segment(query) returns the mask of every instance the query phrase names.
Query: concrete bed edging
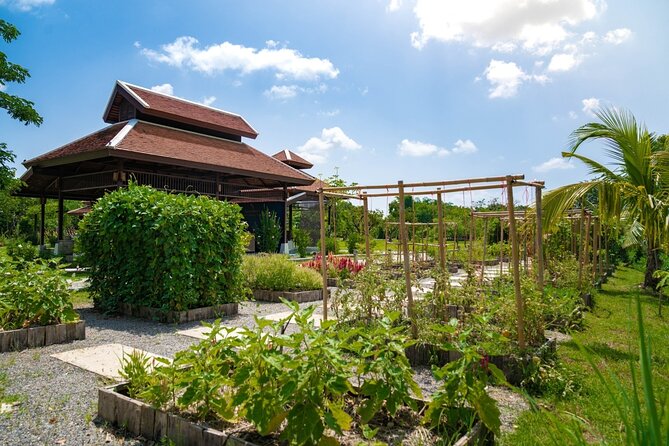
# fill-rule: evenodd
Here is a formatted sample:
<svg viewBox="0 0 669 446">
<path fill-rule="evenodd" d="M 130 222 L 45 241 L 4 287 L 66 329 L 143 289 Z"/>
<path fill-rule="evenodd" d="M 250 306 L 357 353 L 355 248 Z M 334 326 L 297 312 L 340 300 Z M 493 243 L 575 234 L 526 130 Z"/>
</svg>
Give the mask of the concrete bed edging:
<svg viewBox="0 0 669 446">
<path fill-rule="evenodd" d="M 157 321 L 165 323 L 184 323 L 209 319 L 216 319 L 222 316 L 234 315 L 238 314 L 238 303 L 232 303 L 222 304 L 214 306 L 197 308 L 183 311 L 168 311 L 125 303 L 119 304 L 119 313 L 125 316 L 130 316 Z"/>
<path fill-rule="evenodd" d="M 76 322 L 43 326 L 39 326 L 13 330 L 0 331 L 0 353 L 27 349 L 65 343 L 77 340 L 85 340 L 85 321 L 81 320 Z"/>
<path fill-rule="evenodd" d="M 277 302 L 276 303 L 280 302 L 280 297 L 286 299 L 284 300 L 299 302 L 297 303 L 312 302 L 322 300 L 322 289 L 317 290 L 299 291 L 294 292 L 282 291 L 258 290 L 253 290 L 253 298 L 258 301 Z"/>
</svg>

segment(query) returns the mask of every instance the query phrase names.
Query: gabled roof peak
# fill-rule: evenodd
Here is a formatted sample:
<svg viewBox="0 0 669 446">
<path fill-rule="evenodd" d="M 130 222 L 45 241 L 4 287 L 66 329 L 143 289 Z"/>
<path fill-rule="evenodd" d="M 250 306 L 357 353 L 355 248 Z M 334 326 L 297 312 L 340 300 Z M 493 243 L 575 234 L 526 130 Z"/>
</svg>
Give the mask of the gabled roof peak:
<svg viewBox="0 0 669 446">
<path fill-rule="evenodd" d="M 292 167 L 299 169 L 310 169 L 314 165 L 302 157 L 291 151 L 286 149 L 280 151 L 273 155 L 273 159 L 274 158 Z"/>
</svg>

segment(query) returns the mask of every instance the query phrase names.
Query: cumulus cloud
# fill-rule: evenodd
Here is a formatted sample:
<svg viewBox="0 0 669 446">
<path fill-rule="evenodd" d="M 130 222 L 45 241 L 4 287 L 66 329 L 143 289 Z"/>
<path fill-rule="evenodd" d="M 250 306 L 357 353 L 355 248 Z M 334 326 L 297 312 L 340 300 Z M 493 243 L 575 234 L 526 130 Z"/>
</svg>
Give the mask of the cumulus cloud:
<svg viewBox="0 0 669 446">
<path fill-rule="evenodd" d="M 328 158 L 330 153 L 337 150 L 352 151 L 361 149 L 362 146 L 345 134 L 341 127 L 323 128 L 320 136 L 316 137 L 312 137 L 308 140 L 303 145 L 296 148 L 296 153 L 300 156 L 315 164 L 324 163 Z"/>
<path fill-rule="evenodd" d="M 534 54 L 546 54 L 566 39 L 573 27 L 583 22 L 595 18 L 602 9 L 603 2 L 596 0 L 526 0 L 521 2 L 516 0 L 471 0 L 463 1 L 417 0 L 414 11 L 419 23 L 419 31 L 412 33 L 412 44 L 417 48 L 421 48 L 431 40 L 446 42 L 464 42 L 477 47 L 498 48 L 509 48 L 508 44 L 515 44 Z"/>
<path fill-rule="evenodd" d="M 283 100 L 290 99 L 296 96 L 299 88 L 295 85 L 280 85 L 282 86 L 273 85 L 272 87 L 264 92 L 264 95 L 271 99 Z"/>
<path fill-rule="evenodd" d="M 12 8 L 25 12 L 31 11 L 32 9 L 44 6 L 49 6 L 54 4 L 56 0 L 0 0 L 0 5 L 6 5 Z"/>
<path fill-rule="evenodd" d="M 508 62 L 492 59 L 484 72 L 485 77 L 490 84 L 489 95 L 490 98 L 509 98 L 516 95 L 520 86 L 525 82 L 532 81 L 543 84 L 549 81 L 548 77 L 544 75 L 534 75 L 528 74 L 514 62 Z"/>
<path fill-rule="evenodd" d="M 163 83 L 165 84 L 156 85 L 150 88 L 151 90 L 155 92 L 169 95 L 173 95 L 174 91 L 173 86 L 169 83 Z"/>
<path fill-rule="evenodd" d="M 215 97 L 217 96 L 208 96 L 204 98 L 203 99 L 201 102 L 203 105 L 209 106 L 215 102 L 217 98 Z"/>
<path fill-rule="evenodd" d="M 580 60 L 578 56 L 574 54 L 563 53 L 553 55 L 549 63 L 547 70 L 550 72 L 564 72 L 569 71 L 576 67 L 580 64 Z"/>
<path fill-rule="evenodd" d="M 274 71 L 277 78 L 313 81 L 323 78 L 335 79 L 339 72 L 329 60 L 313 57 L 305 57 L 299 51 L 292 49 L 275 47 L 273 40 L 266 48 L 258 49 L 228 42 L 201 47 L 197 39 L 190 36 L 177 37 L 174 42 L 162 45 L 159 50 L 147 49 L 141 49 L 142 54 L 152 61 L 176 67 L 184 67 L 210 75 L 227 71 L 237 71 L 243 74 L 247 74 L 259 71 Z"/>
<path fill-rule="evenodd" d="M 396 11 L 400 9 L 402 5 L 402 0 L 389 0 L 388 5 L 387 3 L 386 9 L 388 12 L 392 12 Z"/>
<path fill-rule="evenodd" d="M 611 44 L 618 45 L 624 42 L 630 38 L 632 34 L 631 30 L 627 28 L 620 28 L 614 30 L 608 31 L 604 36 L 604 41 Z"/>
<path fill-rule="evenodd" d="M 563 170 L 575 168 L 573 164 L 569 163 L 567 159 L 558 157 L 554 157 L 543 163 L 532 168 L 536 172 L 546 172 L 554 170 Z"/>
<path fill-rule="evenodd" d="M 584 113 L 593 117 L 595 116 L 595 112 L 600 106 L 600 100 L 596 98 L 592 97 L 591 98 L 583 99 L 582 102 L 582 106 L 583 104 L 582 110 Z"/>
<path fill-rule="evenodd" d="M 469 154 L 477 152 L 478 149 L 474 143 L 468 139 L 464 140 L 460 139 L 455 142 L 454 147 L 449 149 L 440 147 L 434 144 L 403 139 L 398 146 L 398 151 L 401 156 L 419 157 L 432 156 L 430 155 L 446 156 L 452 154 Z"/>
</svg>

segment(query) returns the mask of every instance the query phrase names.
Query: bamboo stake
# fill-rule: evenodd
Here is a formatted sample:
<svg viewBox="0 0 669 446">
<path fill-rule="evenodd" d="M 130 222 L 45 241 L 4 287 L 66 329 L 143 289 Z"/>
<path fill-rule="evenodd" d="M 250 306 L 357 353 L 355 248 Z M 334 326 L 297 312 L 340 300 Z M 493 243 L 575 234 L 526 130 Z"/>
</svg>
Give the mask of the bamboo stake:
<svg viewBox="0 0 669 446">
<path fill-rule="evenodd" d="M 474 217 L 473 212 L 470 212 L 470 228 L 468 252 L 468 257 L 470 266 L 471 266 L 473 259 L 473 242 L 475 229 L 474 228 Z"/>
<path fill-rule="evenodd" d="M 328 298 L 327 275 L 326 238 L 325 223 L 325 210 L 323 189 L 319 189 L 319 198 L 320 220 L 321 257 L 321 270 L 323 282 L 323 287 L 322 291 L 323 295 L 323 320 L 327 320 L 328 310 Z"/>
<path fill-rule="evenodd" d="M 544 264 L 543 241 L 542 203 L 542 187 L 538 186 L 535 189 L 536 224 L 536 242 L 535 255 L 537 266 L 537 286 L 539 291 L 543 293 L 544 287 Z"/>
<path fill-rule="evenodd" d="M 460 192 L 476 191 L 485 190 L 500 189 L 505 186 L 502 184 L 490 184 L 492 185 L 470 186 L 451 189 L 442 189 L 441 191 L 443 194 Z M 436 190 L 412 191 L 405 191 L 405 196 L 419 196 L 434 195 L 439 191 L 435 189 Z M 368 194 L 368 197 L 396 197 L 398 192 L 386 192 L 384 193 L 372 193 Z"/>
<path fill-rule="evenodd" d="M 446 263 L 445 254 L 444 238 L 443 215 L 443 210 L 442 195 L 440 191 L 437 195 L 438 224 L 439 256 L 440 266 L 443 272 L 445 269 L 445 261 Z"/>
<path fill-rule="evenodd" d="M 584 265 L 591 265 L 590 254 L 590 243 L 591 221 L 591 217 L 589 213 L 586 218 L 585 244 Z"/>
<path fill-rule="evenodd" d="M 414 318 L 413 299 L 411 285 L 411 276 L 409 256 L 408 235 L 404 222 L 405 216 L 404 193 L 404 188 L 403 181 L 399 180 L 398 183 L 399 194 L 400 232 L 400 236 L 402 244 L 403 258 L 405 276 L 405 280 L 407 297 L 407 310 L 408 316 L 411 322 L 412 330 L 412 336 L 417 339 L 417 326 Z"/>
<path fill-rule="evenodd" d="M 598 280 L 599 266 L 599 234 L 598 236 L 599 228 L 599 219 L 595 217 L 594 219 L 593 236 L 593 242 L 592 240 L 593 248 L 593 272 L 592 270 L 593 281 Z"/>
<path fill-rule="evenodd" d="M 581 216 L 579 224 L 579 262 L 578 281 L 578 285 L 579 291 L 582 291 L 582 281 L 584 262 L 584 249 L 583 242 L 585 237 L 584 233 L 585 210 L 582 206 L 581 211 Z"/>
<path fill-rule="evenodd" d="M 482 284 L 484 279 L 485 267 L 486 257 L 487 245 L 488 239 L 487 241 L 488 231 L 488 219 L 485 219 L 484 222 L 483 248 L 483 257 L 481 267 L 481 272 L 480 276 L 479 285 L 480 287 Z"/>
<path fill-rule="evenodd" d="M 519 346 L 522 351 L 526 346 L 525 342 L 524 325 L 524 304 L 521 292 L 519 265 L 519 258 L 518 235 L 516 231 L 516 225 L 514 209 L 513 194 L 513 179 L 507 176 L 507 193 L 509 216 L 509 238 L 511 243 L 514 291 L 516 303 L 517 317 L 517 333 Z"/>
<path fill-rule="evenodd" d="M 503 261 L 504 257 L 503 252 L 504 230 L 504 222 L 500 217 L 500 270 L 500 278 L 503 274 Z"/>
<path fill-rule="evenodd" d="M 368 199 L 365 191 L 363 194 L 363 219 L 364 223 L 365 243 L 366 257 L 366 261 L 369 262 L 371 257 L 370 241 L 369 232 L 369 228 L 368 205 Z"/>
</svg>

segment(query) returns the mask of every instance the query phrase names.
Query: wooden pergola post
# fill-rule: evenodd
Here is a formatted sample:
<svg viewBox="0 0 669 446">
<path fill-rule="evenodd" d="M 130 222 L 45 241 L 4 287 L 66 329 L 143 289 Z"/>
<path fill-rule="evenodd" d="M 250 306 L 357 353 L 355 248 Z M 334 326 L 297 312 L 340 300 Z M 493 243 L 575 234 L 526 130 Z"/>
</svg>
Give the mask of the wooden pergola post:
<svg viewBox="0 0 669 446">
<path fill-rule="evenodd" d="M 368 212 L 369 214 L 368 205 L 368 199 L 365 192 L 363 192 L 363 198 L 362 196 L 363 206 L 363 217 L 365 240 L 365 247 L 366 261 L 369 262 L 371 258 L 370 238 L 369 229 L 369 219 Z"/>
<path fill-rule="evenodd" d="M 517 336 L 520 349 L 524 350 L 526 346 L 524 330 L 524 305 L 520 283 L 519 260 L 519 256 L 518 235 L 516 231 L 515 211 L 513 197 L 513 179 L 509 176 L 506 181 L 507 183 L 507 191 L 509 222 L 509 239 L 511 244 L 513 277 L 517 316 Z"/>
<path fill-rule="evenodd" d="M 321 256 L 321 272 L 322 276 L 323 312 L 323 320 L 327 320 L 328 312 L 328 297 L 327 274 L 327 265 L 326 242 L 325 210 L 324 199 L 324 193 L 322 188 L 318 189 L 319 199 L 320 223 Z"/>
<path fill-rule="evenodd" d="M 474 234 L 475 230 L 474 215 L 473 210 L 470 210 L 470 223 L 469 244 L 469 251 L 468 253 L 469 263 L 471 266 L 473 259 L 473 246 Z"/>
<path fill-rule="evenodd" d="M 485 218 L 484 221 L 483 247 L 483 256 L 482 260 L 480 278 L 479 282 L 479 286 L 481 286 L 483 282 L 484 278 L 486 259 L 487 248 L 487 244 L 488 240 L 487 241 L 488 232 L 487 234 L 488 228 L 488 218 Z"/>
<path fill-rule="evenodd" d="M 594 216 L 593 239 L 593 272 L 592 270 L 593 282 L 599 279 L 598 275 L 599 271 L 599 218 Z"/>
<path fill-rule="evenodd" d="M 590 258 L 590 243 L 591 221 L 591 217 L 589 213 L 586 218 L 585 233 L 585 244 L 584 263 L 584 267 L 586 264 L 590 265 L 592 264 Z"/>
<path fill-rule="evenodd" d="M 412 337 L 417 338 L 417 328 L 414 316 L 413 299 L 411 284 L 411 277 L 409 253 L 408 240 L 408 235 L 405 220 L 404 188 L 403 181 L 398 181 L 399 199 L 399 220 L 400 238 L 402 247 L 404 268 L 407 299 L 407 310 L 408 316 L 411 322 L 412 332 Z"/>
<path fill-rule="evenodd" d="M 46 198 L 47 197 L 43 196 L 40 199 L 40 245 L 44 246 L 45 244 L 45 214 Z"/>
<path fill-rule="evenodd" d="M 444 227 L 443 224 L 443 210 L 442 195 L 440 191 L 437 194 L 438 226 L 438 232 L 439 254 L 440 267 L 443 272 L 445 269 L 446 258 L 445 253 Z M 438 190 L 442 190 L 439 187 Z"/>
<path fill-rule="evenodd" d="M 579 225 L 579 259 L 578 282 L 578 287 L 581 292 L 582 288 L 582 282 L 584 262 L 584 249 L 583 242 L 585 238 L 584 233 L 585 212 L 585 208 L 581 205 L 581 209 Z"/>
<path fill-rule="evenodd" d="M 504 221 L 500 216 L 500 255 L 500 266 L 499 270 L 500 274 L 500 278 L 503 274 L 503 263 L 504 255 L 503 251 L 504 231 Z"/>
<path fill-rule="evenodd" d="M 542 210 L 542 186 L 536 186 L 535 189 L 536 224 L 536 231 L 535 256 L 537 268 L 537 287 L 539 291 L 543 293 L 544 285 L 544 264 L 543 241 Z"/>
</svg>

